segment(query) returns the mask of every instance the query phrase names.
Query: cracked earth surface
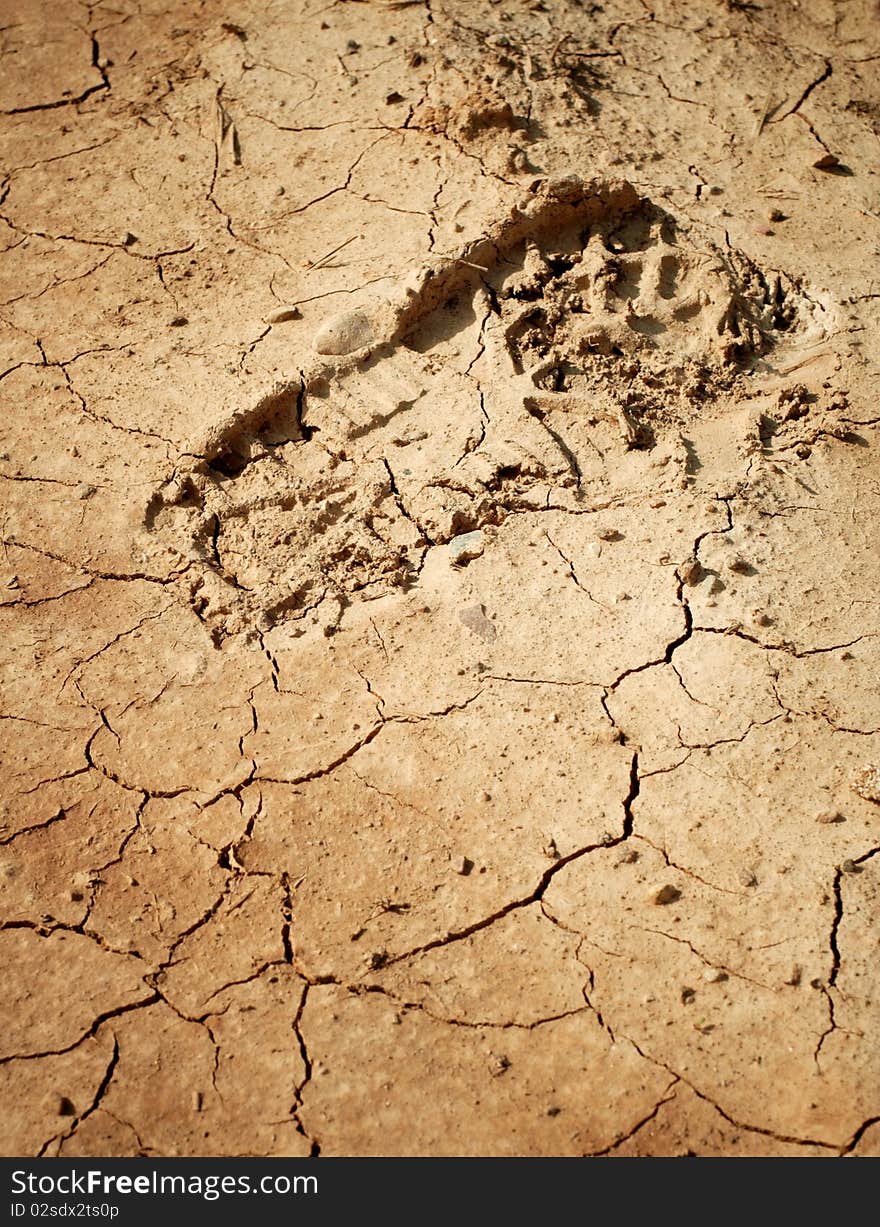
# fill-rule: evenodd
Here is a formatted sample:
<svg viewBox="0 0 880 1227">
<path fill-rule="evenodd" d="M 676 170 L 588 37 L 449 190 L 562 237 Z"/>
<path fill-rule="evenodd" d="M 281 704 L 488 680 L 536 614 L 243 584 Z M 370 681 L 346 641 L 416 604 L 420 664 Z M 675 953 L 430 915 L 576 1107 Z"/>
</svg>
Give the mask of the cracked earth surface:
<svg viewBox="0 0 880 1227">
<path fill-rule="evenodd" d="M 878 469 L 880 41 L 874 4 L 650 0 L 184 3 L 5 0 L 0 38 L 0 427 L 3 800 L 0 819 L 3 1153 L 29 1155 L 864 1155 L 880 1153 L 880 1077 L 876 975 L 880 856 Z"/>
</svg>

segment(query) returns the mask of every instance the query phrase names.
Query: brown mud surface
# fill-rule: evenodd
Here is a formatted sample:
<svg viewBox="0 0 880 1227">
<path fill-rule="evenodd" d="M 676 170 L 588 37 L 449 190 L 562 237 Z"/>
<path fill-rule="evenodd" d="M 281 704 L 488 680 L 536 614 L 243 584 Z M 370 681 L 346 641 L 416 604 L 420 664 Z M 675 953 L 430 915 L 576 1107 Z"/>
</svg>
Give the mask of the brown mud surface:
<svg viewBox="0 0 880 1227">
<path fill-rule="evenodd" d="M 860 1155 L 880 1153 L 880 1017 L 876 1003 L 880 879 L 880 617 L 878 611 L 880 300 L 880 22 L 874 1 L 498 0 L 205 2 L 3 0 L 0 36 L 0 427 L 3 798 L 0 819 L 3 1153 L 29 1155 Z"/>
</svg>

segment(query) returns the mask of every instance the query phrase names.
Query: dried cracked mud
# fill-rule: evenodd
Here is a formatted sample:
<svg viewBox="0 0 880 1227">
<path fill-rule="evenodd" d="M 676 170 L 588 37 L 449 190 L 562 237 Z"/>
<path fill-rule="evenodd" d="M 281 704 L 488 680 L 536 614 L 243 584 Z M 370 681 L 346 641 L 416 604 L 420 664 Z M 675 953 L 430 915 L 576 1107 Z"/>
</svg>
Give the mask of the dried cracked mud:
<svg viewBox="0 0 880 1227">
<path fill-rule="evenodd" d="M 699 0 L 178 3 L 5 0 L 0 38 L 0 477 L 2 484 L 3 803 L 0 819 L 3 1153 L 29 1155 L 878 1155 L 880 1074 L 876 980 L 880 853 L 878 469 L 880 36 L 875 2 Z"/>
</svg>

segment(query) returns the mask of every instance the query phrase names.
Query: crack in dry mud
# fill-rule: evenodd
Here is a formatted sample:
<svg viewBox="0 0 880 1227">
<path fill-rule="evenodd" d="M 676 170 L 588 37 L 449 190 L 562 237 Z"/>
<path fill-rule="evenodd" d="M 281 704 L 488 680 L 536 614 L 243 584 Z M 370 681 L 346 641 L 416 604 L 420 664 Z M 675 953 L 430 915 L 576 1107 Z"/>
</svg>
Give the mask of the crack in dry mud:
<svg viewBox="0 0 880 1227">
<path fill-rule="evenodd" d="M 875 1153 L 877 1036 L 867 987 L 876 885 L 880 716 L 864 679 L 877 670 L 873 377 L 877 366 L 865 179 L 880 113 L 867 67 L 877 56 L 861 18 L 729 5 L 708 11 L 543 4 L 522 10 L 430 0 L 386 16 L 377 5 L 225 15 L 229 22 L 127 13 L 99 27 L 96 8 L 51 26 L 52 72 L 35 31 L 42 5 L 4 32 L 2 215 L 3 613 L 9 633 L 0 731 L 9 751 L 0 827 L 1 937 L 12 951 L 4 1076 L 9 1153 L 428 1153 L 436 1143 L 534 1154 Z M 54 1120 L 47 1091 L 73 1111 Z"/>
</svg>

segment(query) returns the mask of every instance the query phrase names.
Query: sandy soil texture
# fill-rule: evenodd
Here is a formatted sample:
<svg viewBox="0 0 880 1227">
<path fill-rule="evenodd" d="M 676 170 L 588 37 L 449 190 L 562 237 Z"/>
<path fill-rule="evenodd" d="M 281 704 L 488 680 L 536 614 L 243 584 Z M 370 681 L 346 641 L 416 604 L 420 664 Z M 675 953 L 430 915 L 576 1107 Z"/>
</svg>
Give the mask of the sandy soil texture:
<svg viewBox="0 0 880 1227">
<path fill-rule="evenodd" d="M 204 0 L 3 0 L 0 11 L 0 415 L 2 702 L 0 1151 L 26 1155 L 880 1155 L 880 1014 L 877 1007 L 880 794 L 878 381 L 880 377 L 880 15 L 875 0 Z"/>
</svg>

